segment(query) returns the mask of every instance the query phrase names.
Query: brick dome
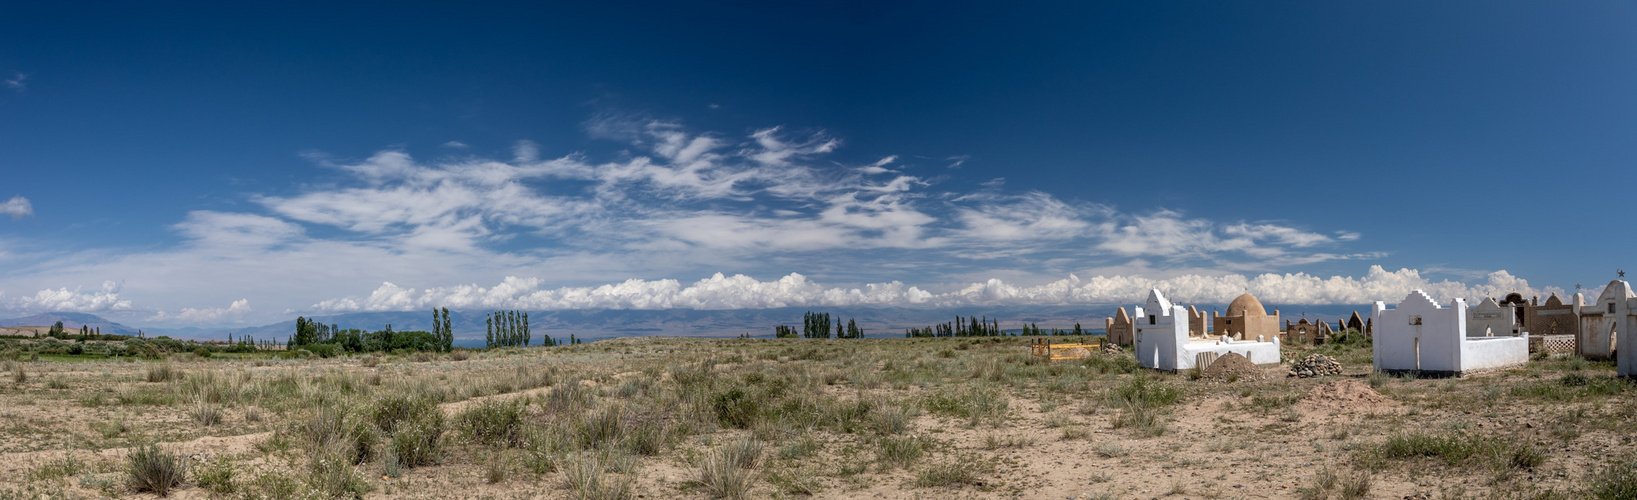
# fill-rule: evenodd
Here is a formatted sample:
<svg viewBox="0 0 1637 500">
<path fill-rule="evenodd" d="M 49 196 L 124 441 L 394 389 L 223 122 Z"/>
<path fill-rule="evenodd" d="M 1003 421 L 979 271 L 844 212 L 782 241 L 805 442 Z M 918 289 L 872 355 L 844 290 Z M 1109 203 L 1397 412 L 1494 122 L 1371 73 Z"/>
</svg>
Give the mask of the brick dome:
<svg viewBox="0 0 1637 500">
<path fill-rule="evenodd" d="M 1266 316 L 1267 314 L 1263 305 L 1257 298 L 1247 292 L 1233 300 L 1228 307 L 1225 316 L 1232 317 L 1240 316 L 1249 317 L 1259 317 Z"/>
</svg>

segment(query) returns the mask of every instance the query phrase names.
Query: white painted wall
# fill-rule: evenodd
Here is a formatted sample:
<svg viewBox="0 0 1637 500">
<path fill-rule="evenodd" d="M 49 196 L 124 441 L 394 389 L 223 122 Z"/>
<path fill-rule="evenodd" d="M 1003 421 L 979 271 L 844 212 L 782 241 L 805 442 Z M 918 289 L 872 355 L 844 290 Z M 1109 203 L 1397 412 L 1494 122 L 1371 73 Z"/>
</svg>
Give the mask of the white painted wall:
<svg viewBox="0 0 1637 500">
<path fill-rule="evenodd" d="M 1375 323 L 1374 348 L 1374 367 L 1378 370 L 1415 370 L 1456 373 L 1521 364 L 1528 361 L 1527 334 L 1516 337 L 1483 337 L 1467 338 L 1468 308 L 1463 298 L 1454 299 L 1448 307 L 1440 306 L 1421 290 L 1414 290 L 1394 308 L 1387 308 L 1384 302 L 1376 302 L 1373 307 Z"/>
<path fill-rule="evenodd" d="M 1521 336 L 1470 338 L 1462 342 L 1461 371 L 1468 371 L 1499 368 L 1524 364 L 1528 362 L 1528 333 Z"/>
<path fill-rule="evenodd" d="M 1594 326 L 1599 329 L 1595 338 L 1607 339 L 1610 331 L 1614 333 L 1614 347 L 1618 374 L 1622 376 L 1637 376 L 1637 294 L 1628 282 L 1621 280 L 1614 280 L 1607 285 L 1595 304 L 1585 305 L 1594 312 L 1600 312 L 1604 314 Z"/>
<path fill-rule="evenodd" d="M 1277 364 L 1281 362 L 1281 355 L 1280 342 L 1276 336 L 1272 342 L 1240 341 L 1195 341 L 1184 344 L 1178 360 L 1179 369 L 1190 369 L 1196 366 L 1197 355 L 1206 352 L 1212 352 L 1222 355 L 1229 353 L 1237 353 L 1256 364 Z"/>
</svg>

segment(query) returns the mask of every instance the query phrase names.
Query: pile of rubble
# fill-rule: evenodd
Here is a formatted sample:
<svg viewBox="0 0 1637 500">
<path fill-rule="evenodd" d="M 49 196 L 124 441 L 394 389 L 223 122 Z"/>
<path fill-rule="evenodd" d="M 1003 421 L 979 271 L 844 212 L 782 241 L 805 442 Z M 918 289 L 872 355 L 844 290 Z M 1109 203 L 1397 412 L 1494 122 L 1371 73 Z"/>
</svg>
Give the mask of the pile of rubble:
<svg viewBox="0 0 1637 500">
<path fill-rule="evenodd" d="M 1112 343 L 1104 343 L 1102 348 L 1102 352 L 1106 354 L 1119 354 L 1123 352 L 1123 351 L 1120 345 Z"/>
<path fill-rule="evenodd" d="M 1304 378 L 1331 375 L 1339 375 L 1342 370 L 1341 364 L 1332 357 L 1319 354 L 1312 354 L 1291 365 L 1288 375 L 1290 377 Z"/>
<path fill-rule="evenodd" d="M 1201 375 L 1205 379 L 1228 381 L 1243 380 L 1258 380 L 1267 378 L 1266 373 L 1242 355 L 1229 352 L 1218 357 L 1202 370 Z"/>
</svg>

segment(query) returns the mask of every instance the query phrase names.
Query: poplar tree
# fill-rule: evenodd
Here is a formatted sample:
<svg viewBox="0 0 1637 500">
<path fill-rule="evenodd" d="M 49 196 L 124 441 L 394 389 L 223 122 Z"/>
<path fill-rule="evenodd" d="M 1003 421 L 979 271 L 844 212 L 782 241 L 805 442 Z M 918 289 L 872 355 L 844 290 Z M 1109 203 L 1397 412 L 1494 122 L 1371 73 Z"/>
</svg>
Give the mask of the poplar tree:
<svg viewBox="0 0 1637 500">
<path fill-rule="evenodd" d="M 530 345 L 531 341 L 531 333 L 529 323 L 528 313 L 524 312 L 522 315 L 523 331 L 523 345 L 526 346 Z"/>
<path fill-rule="evenodd" d="M 486 314 L 486 348 L 494 348 L 494 320 L 492 312 L 491 313 Z"/>
<path fill-rule="evenodd" d="M 449 311 L 446 306 L 442 310 L 442 324 L 444 336 L 443 343 L 445 352 L 452 351 L 453 336 L 452 331 L 452 324 Z"/>
</svg>

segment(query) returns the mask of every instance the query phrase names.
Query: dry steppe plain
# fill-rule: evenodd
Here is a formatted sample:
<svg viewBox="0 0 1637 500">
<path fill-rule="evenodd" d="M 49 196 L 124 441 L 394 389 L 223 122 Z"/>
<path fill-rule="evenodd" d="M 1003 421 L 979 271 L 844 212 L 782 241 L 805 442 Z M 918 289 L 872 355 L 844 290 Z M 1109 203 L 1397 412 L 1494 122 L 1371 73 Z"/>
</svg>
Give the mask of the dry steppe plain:
<svg viewBox="0 0 1637 500">
<path fill-rule="evenodd" d="M 1426 498 L 1630 498 L 1637 494 L 1632 442 L 1637 423 L 1637 385 L 1615 376 L 1612 363 L 1540 356 L 1525 367 L 1444 380 L 1371 374 L 1367 342 L 1285 348 L 1286 364 L 1221 378 L 1138 370 L 1129 353 L 1099 353 L 1082 360 L 1040 361 L 1030 357 L 1027 337 L 919 339 L 723 339 L 631 338 L 560 347 L 333 358 L 172 356 L 162 361 L 61 362 L 10 360 L 0 366 L 0 498 L 151 498 L 157 493 L 134 479 L 181 474 L 165 494 L 177 498 Z M 1341 375 L 1307 378 L 1285 377 L 1289 362 L 1315 351 L 1333 356 L 1344 365 Z"/>
</svg>

